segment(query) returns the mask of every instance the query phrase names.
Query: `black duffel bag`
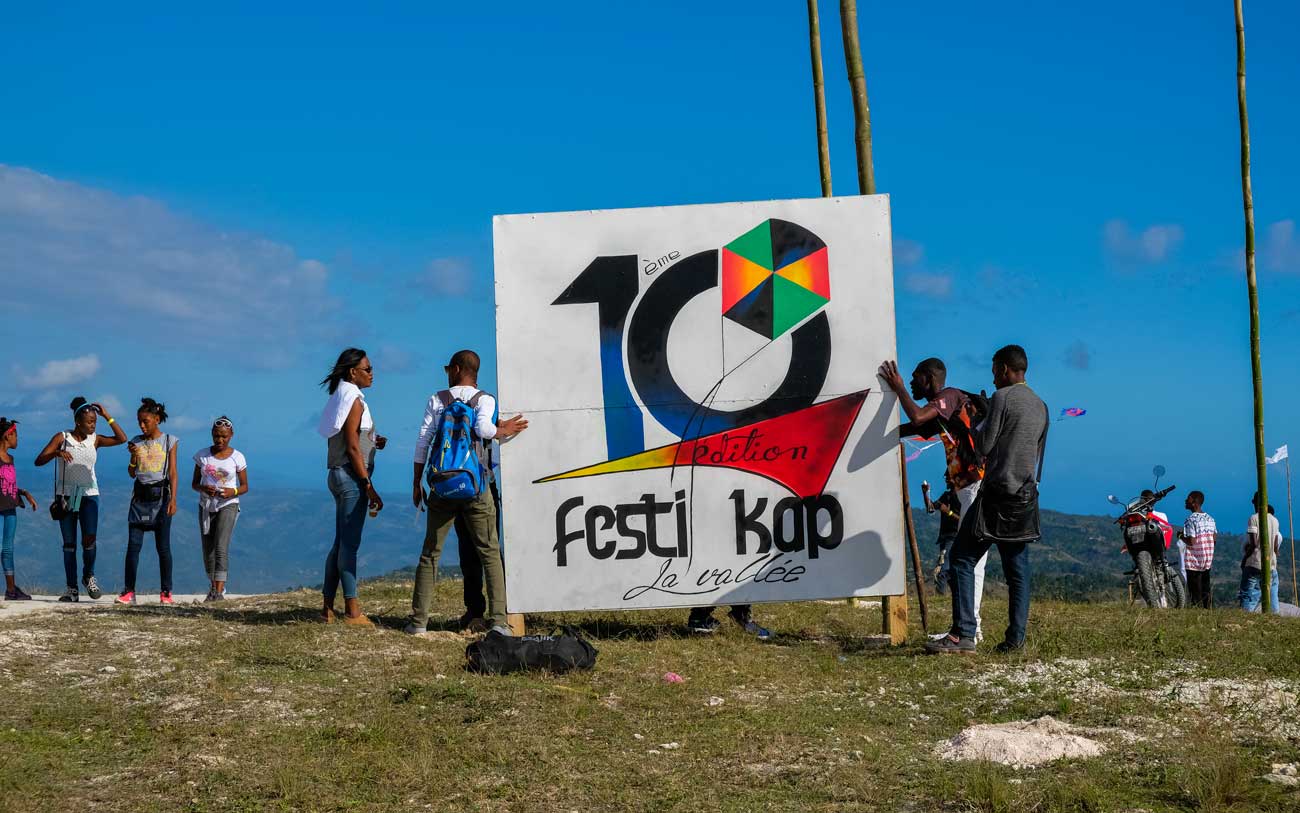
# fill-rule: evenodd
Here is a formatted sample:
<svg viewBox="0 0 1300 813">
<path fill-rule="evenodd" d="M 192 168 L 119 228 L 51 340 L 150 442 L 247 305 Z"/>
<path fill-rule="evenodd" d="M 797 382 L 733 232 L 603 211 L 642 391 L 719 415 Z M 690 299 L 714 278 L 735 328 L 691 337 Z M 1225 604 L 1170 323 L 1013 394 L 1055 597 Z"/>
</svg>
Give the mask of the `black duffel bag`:
<svg viewBox="0 0 1300 813">
<path fill-rule="evenodd" d="M 519 671 L 538 670 L 562 673 L 577 669 L 587 670 L 594 667 L 599 652 L 572 627 L 564 627 L 560 635 L 507 636 L 492 630 L 483 638 L 468 645 L 466 651 L 467 667 L 470 671 L 489 674 L 506 674 Z"/>
</svg>

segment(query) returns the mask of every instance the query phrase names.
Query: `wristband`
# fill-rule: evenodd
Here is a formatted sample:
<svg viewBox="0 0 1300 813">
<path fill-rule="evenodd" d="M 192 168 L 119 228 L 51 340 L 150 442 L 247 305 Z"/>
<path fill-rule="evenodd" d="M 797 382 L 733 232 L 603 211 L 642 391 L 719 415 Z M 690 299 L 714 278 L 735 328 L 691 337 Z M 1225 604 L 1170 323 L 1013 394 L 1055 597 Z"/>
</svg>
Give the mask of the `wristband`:
<svg viewBox="0 0 1300 813">
<path fill-rule="evenodd" d="M 107 423 L 111 426 L 115 423 L 115 419 L 114 419 L 110 417 L 110 418 L 107 419 Z"/>
</svg>

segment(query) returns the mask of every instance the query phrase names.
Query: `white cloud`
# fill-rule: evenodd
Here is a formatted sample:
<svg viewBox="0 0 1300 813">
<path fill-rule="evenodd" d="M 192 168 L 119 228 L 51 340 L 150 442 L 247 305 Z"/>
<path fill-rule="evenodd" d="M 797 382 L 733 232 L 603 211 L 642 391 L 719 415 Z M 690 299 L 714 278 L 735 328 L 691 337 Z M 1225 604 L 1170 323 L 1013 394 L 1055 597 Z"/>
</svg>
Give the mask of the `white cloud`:
<svg viewBox="0 0 1300 813">
<path fill-rule="evenodd" d="M 420 294 L 430 297 L 445 297 L 464 296 L 470 292 L 473 280 L 470 264 L 466 260 L 457 258 L 441 258 L 430 261 L 423 270 L 413 275 L 409 282 L 410 287 Z"/>
<path fill-rule="evenodd" d="M 175 432 L 187 432 L 207 427 L 209 424 L 199 419 L 188 416 L 169 416 L 166 427 Z"/>
<path fill-rule="evenodd" d="M 63 299 L 78 291 L 85 292 L 87 305 L 68 315 L 81 331 L 103 328 L 142 330 L 151 337 L 179 336 L 206 349 L 255 348 L 267 342 L 278 348 L 294 347 L 297 339 L 329 336 L 339 302 L 327 292 L 328 268 L 317 260 L 300 258 L 291 247 L 254 234 L 229 233 L 171 211 L 164 203 L 142 196 L 127 196 L 46 176 L 33 170 L 0 164 L 0 277 L 21 282 L 10 288 L 20 305 L 42 306 L 55 296 Z"/>
<path fill-rule="evenodd" d="M 101 367 L 100 359 L 95 353 L 68 359 L 47 361 L 33 373 L 27 374 L 15 369 L 15 379 L 18 387 L 31 390 L 39 390 L 63 387 L 88 379 L 97 373 Z"/>
<path fill-rule="evenodd" d="M 395 344 L 387 343 L 380 345 L 374 356 L 374 361 L 383 373 L 401 374 L 412 371 L 415 367 L 415 357 L 413 353 Z"/>
<path fill-rule="evenodd" d="M 125 408 L 121 401 L 116 396 L 109 394 L 104 394 L 90 400 L 101 405 L 112 415 L 116 418 L 123 415 Z"/>
<path fill-rule="evenodd" d="M 924 255 L 924 248 L 922 244 L 901 237 L 893 242 L 893 256 L 895 264 L 899 266 L 914 266 L 920 263 Z"/>
<path fill-rule="evenodd" d="M 1182 241 L 1184 234 L 1182 227 L 1176 224 L 1158 224 L 1150 226 L 1136 234 L 1124 220 L 1115 219 L 1107 222 L 1103 229 L 1104 246 L 1108 254 L 1114 259 L 1124 262 L 1149 264 L 1163 262 L 1170 258 Z"/>
<path fill-rule="evenodd" d="M 914 271 L 905 274 L 902 279 L 904 289 L 910 293 L 926 296 L 941 298 L 946 298 L 951 295 L 953 286 L 953 277 L 951 273 Z"/>
<path fill-rule="evenodd" d="M 1271 224 L 1265 229 L 1263 237 L 1257 246 L 1258 260 L 1264 270 L 1283 273 L 1300 273 L 1300 240 L 1297 240 L 1295 220 L 1287 219 Z"/>
</svg>

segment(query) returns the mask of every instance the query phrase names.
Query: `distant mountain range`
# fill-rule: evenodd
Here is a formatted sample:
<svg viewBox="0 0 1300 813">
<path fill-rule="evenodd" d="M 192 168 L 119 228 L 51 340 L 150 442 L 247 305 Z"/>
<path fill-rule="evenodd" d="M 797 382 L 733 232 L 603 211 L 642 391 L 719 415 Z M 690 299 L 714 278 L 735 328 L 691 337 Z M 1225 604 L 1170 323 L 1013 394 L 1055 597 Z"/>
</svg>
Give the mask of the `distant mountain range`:
<svg viewBox="0 0 1300 813">
<path fill-rule="evenodd" d="M 324 556 L 332 544 L 334 505 L 326 490 L 263 488 L 245 496 L 232 547 L 229 591 L 247 593 L 276 591 L 321 583 Z M 1119 551 L 1121 542 L 1111 518 L 1043 511 L 1043 539 L 1031 552 L 1034 593 L 1039 596 L 1080 600 L 1125 598 L 1130 559 Z M 376 577 L 415 566 L 424 534 L 424 518 L 395 494 L 378 517 L 368 518 L 358 566 L 362 577 Z M 63 584 L 61 546 L 57 525 L 42 511 L 21 514 L 16 549 L 19 585 L 56 593 Z M 127 492 L 102 496 L 97 573 L 106 591 L 120 589 L 126 543 Z M 204 593 L 208 587 L 202 563 L 194 499 L 183 497 L 172 529 L 175 591 Z M 1219 536 L 1214 573 L 1217 600 L 1222 603 L 1235 598 L 1243 536 L 1227 534 Z M 918 543 L 927 577 L 936 559 L 937 516 L 916 510 Z M 151 537 L 146 538 L 138 579 L 142 592 L 158 590 L 157 562 Z M 1283 600 L 1291 600 L 1289 544 L 1282 554 Z M 458 569 L 454 531 L 444 550 L 442 567 Z M 987 569 L 990 580 L 1002 581 L 1000 561 L 994 553 Z"/>
</svg>

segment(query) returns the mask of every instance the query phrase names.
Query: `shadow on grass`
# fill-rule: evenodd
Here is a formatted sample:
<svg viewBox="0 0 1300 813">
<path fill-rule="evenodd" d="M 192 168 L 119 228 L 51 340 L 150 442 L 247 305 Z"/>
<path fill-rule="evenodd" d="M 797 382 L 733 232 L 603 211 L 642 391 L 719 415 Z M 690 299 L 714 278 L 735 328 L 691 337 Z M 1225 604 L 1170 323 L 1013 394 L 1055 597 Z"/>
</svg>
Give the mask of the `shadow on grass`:
<svg viewBox="0 0 1300 813">
<path fill-rule="evenodd" d="M 588 617 L 573 619 L 528 615 L 526 619 L 529 633 L 547 634 L 570 626 L 592 640 L 622 640 L 653 641 L 668 638 L 680 639 L 691 636 L 685 625 L 678 625 L 648 622 L 639 623 L 622 617 Z"/>
<path fill-rule="evenodd" d="M 278 626 L 302 623 L 321 624 L 320 607 L 296 607 L 271 610 L 242 610 L 232 607 L 219 607 L 212 605 L 178 605 L 167 607 L 156 605 L 107 608 L 91 611 L 97 613 L 108 613 L 139 617 L 144 616 L 172 618 L 206 618 L 223 622 L 259 626 Z"/>
</svg>

